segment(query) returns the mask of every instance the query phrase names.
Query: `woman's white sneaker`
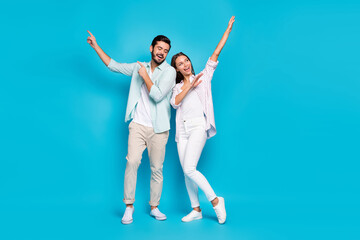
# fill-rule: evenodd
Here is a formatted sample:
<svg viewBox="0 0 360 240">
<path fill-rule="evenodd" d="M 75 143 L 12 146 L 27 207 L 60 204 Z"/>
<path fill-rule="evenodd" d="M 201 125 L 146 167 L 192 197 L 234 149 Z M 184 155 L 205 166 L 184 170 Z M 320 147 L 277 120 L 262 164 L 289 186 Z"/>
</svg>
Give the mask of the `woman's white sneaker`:
<svg viewBox="0 0 360 240">
<path fill-rule="evenodd" d="M 223 197 L 218 197 L 219 201 L 217 205 L 214 207 L 213 207 L 217 216 L 218 220 L 219 223 L 221 224 L 225 223 L 226 219 L 226 213 L 224 199 Z"/>
<path fill-rule="evenodd" d="M 189 214 L 182 218 L 182 221 L 185 222 L 189 222 L 195 220 L 202 219 L 202 212 L 197 212 L 199 211 L 192 210 Z"/>
<path fill-rule="evenodd" d="M 151 210 L 150 215 L 151 216 L 155 218 L 157 220 L 166 220 L 166 218 L 167 218 L 165 214 L 161 213 L 158 208 L 153 208 L 155 209 Z"/>
<path fill-rule="evenodd" d="M 133 222 L 133 218 L 132 216 L 134 211 L 134 207 L 126 207 L 126 208 L 125 212 L 121 221 L 124 224 L 129 224 Z"/>
</svg>

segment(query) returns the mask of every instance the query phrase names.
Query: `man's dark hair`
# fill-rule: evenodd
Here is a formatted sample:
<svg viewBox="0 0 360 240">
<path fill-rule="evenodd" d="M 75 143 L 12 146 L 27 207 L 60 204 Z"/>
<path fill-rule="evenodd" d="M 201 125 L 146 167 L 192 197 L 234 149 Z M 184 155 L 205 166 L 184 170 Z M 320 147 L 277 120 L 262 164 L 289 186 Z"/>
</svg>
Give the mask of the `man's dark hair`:
<svg viewBox="0 0 360 240">
<path fill-rule="evenodd" d="M 162 41 L 168 44 L 169 44 L 169 51 L 171 47 L 171 44 L 170 39 L 163 35 L 159 35 L 157 36 L 153 39 L 152 44 L 153 49 L 158 41 Z"/>
</svg>

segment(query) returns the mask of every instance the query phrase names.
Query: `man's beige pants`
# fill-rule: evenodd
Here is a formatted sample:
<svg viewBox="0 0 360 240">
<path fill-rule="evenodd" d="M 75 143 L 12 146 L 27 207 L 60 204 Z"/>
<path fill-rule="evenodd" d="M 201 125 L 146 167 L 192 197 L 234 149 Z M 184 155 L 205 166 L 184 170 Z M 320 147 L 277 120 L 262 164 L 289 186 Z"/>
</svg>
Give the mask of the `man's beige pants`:
<svg viewBox="0 0 360 240">
<path fill-rule="evenodd" d="M 132 121 L 129 125 L 128 153 L 126 158 L 127 160 L 124 183 L 124 204 L 133 204 L 135 200 L 135 193 L 138 168 L 141 162 L 143 152 L 147 147 L 150 163 L 151 172 L 150 189 L 150 200 L 149 204 L 152 206 L 158 206 L 159 204 L 162 191 L 163 181 L 163 165 L 165 154 L 165 150 L 169 135 L 169 131 L 158 133 L 154 133 L 153 128 L 141 125 Z"/>
</svg>

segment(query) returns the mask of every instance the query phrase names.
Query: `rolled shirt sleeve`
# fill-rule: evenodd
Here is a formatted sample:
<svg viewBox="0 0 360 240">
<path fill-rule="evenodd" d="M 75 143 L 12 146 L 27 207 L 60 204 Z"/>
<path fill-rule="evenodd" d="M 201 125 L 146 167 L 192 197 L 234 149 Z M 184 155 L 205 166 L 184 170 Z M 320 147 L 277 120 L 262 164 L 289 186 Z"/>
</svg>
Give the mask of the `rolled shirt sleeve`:
<svg viewBox="0 0 360 240">
<path fill-rule="evenodd" d="M 149 95 L 155 102 L 160 102 L 163 98 L 167 96 L 174 86 L 175 83 L 176 73 L 175 69 L 171 68 L 172 70 L 168 72 L 167 76 L 166 76 L 159 81 L 158 84 L 153 84 L 150 90 Z"/>
<path fill-rule="evenodd" d="M 111 58 L 109 65 L 107 66 L 110 71 L 115 72 L 121 73 L 128 76 L 131 76 L 137 63 L 119 63 L 112 59 Z"/>
<path fill-rule="evenodd" d="M 182 102 L 180 102 L 177 106 L 175 103 L 175 99 L 178 94 L 182 92 L 181 87 L 178 86 L 180 85 L 177 85 L 173 88 L 172 92 L 172 96 L 170 102 L 170 103 L 175 110 L 176 108 L 177 110 L 178 106 L 179 108 Z"/>
<path fill-rule="evenodd" d="M 215 61 L 213 61 L 209 58 L 203 71 L 202 71 L 204 75 L 200 78 L 203 79 L 210 81 L 212 80 L 213 74 L 219 62 L 220 61 L 213 62 Z"/>
</svg>

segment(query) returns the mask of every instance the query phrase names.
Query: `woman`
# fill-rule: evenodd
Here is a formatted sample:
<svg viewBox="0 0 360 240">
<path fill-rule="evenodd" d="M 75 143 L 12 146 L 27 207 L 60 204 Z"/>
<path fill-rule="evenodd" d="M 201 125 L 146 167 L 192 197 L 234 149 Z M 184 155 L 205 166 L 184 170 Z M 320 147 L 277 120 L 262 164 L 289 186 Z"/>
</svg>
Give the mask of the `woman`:
<svg viewBox="0 0 360 240">
<path fill-rule="evenodd" d="M 184 173 L 186 186 L 193 210 L 189 214 L 182 218 L 182 222 L 188 222 L 202 218 L 202 213 L 200 207 L 198 196 L 198 186 L 204 192 L 207 198 L 212 204 L 220 224 L 224 223 L 226 219 L 225 203 L 223 197 L 218 197 L 206 179 L 196 168 L 199 159 L 203 148 L 207 139 L 210 138 L 216 134 L 211 88 L 211 79 L 218 63 L 217 59 L 228 38 L 235 20 L 234 15 L 230 20 L 227 28 L 215 50 L 207 62 L 204 70 L 196 76 L 191 62 L 188 56 L 181 52 L 172 57 L 171 65 L 177 70 L 176 85 L 173 89 L 171 104 L 176 110 L 176 139 L 180 162 Z"/>
</svg>

